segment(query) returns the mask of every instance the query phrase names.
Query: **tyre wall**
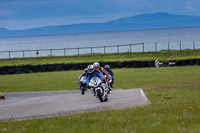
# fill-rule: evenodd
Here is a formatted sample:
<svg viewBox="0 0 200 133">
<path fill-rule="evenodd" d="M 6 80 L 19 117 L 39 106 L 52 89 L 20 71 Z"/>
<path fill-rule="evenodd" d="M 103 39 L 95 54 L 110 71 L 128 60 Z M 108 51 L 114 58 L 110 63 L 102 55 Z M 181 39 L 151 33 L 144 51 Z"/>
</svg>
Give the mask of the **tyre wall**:
<svg viewBox="0 0 200 133">
<path fill-rule="evenodd" d="M 40 71 L 43 72 L 47 72 L 48 70 L 48 64 L 43 64 L 41 65 L 40 66 Z"/>
<path fill-rule="evenodd" d="M 48 71 L 51 71 L 49 72 L 54 71 L 56 70 L 56 64 L 48 64 Z"/>
<path fill-rule="evenodd" d="M 78 70 L 84 70 L 89 65 L 93 64 L 93 62 L 89 62 L 91 63 L 70 63 L 64 64 L 66 63 L 54 64 L 50 64 L 32 65 L 28 65 L 10 66 L 6 66 L 0 67 L 0 75 L 11 74 L 17 74 L 35 72 L 44 72 L 59 71 Z M 120 61 L 102 62 L 98 62 L 101 64 L 99 65 L 103 67 L 106 65 L 110 65 L 111 68 L 138 68 L 151 67 L 155 67 L 155 61 L 153 60 L 151 61 Z M 161 61 L 163 62 L 163 66 L 162 64 L 161 67 L 166 66 L 181 66 L 196 65 L 200 65 L 200 59 L 188 59 L 184 60 L 179 60 Z"/>
<path fill-rule="evenodd" d="M 56 71 L 63 71 L 64 69 L 64 63 L 60 63 L 62 64 L 56 64 Z"/>
<path fill-rule="evenodd" d="M 19 74 L 23 73 L 24 66 L 22 65 L 18 66 L 16 66 L 16 74 Z"/>
<path fill-rule="evenodd" d="M 31 66 L 32 73 L 33 72 L 40 72 L 41 70 L 40 69 L 40 65 L 33 65 L 35 66 Z"/>
<path fill-rule="evenodd" d="M 2 67 L 0 67 L 0 73 L 1 75 L 8 74 L 8 67 L 6 66 Z"/>
<path fill-rule="evenodd" d="M 24 73 L 30 73 L 31 71 L 31 67 L 33 66 L 29 65 L 25 65 L 23 68 Z"/>
</svg>

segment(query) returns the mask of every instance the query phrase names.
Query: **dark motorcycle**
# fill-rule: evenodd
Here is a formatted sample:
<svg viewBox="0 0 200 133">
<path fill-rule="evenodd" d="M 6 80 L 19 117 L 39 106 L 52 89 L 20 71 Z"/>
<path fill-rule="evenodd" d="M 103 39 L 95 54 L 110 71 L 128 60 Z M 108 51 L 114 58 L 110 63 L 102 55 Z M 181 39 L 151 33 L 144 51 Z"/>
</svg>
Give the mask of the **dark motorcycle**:
<svg viewBox="0 0 200 133">
<path fill-rule="evenodd" d="M 82 95 L 84 95 L 86 90 L 87 90 L 86 83 L 86 76 L 81 76 L 79 79 L 79 88 L 81 92 Z"/>
</svg>

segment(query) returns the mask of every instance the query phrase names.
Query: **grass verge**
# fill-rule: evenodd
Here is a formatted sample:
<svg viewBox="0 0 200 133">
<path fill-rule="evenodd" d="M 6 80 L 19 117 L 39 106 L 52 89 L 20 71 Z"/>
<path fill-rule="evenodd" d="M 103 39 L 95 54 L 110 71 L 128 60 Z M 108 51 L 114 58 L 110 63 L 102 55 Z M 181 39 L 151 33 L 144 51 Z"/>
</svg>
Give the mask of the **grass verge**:
<svg viewBox="0 0 200 133">
<path fill-rule="evenodd" d="M 126 132 L 132 132 L 165 133 L 173 132 L 178 133 L 186 133 L 190 132 L 195 133 L 200 133 L 200 96 L 200 66 L 188 66 L 186 67 L 172 67 L 160 68 L 124 69 L 114 69 L 116 77 L 115 88 L 136 88 L 140 87 L 144 89 L 152 104 L 147 106 L 118 110 L 111 110 L 92 112 L 63 116 L 41 119 L 37 119 L 21 121 L 16 121 L 0 122 L 0 132 L 13 133 L 30 132 L 28 133 L 43 132 L 73 133 L 78 132 L 103 132 L 107 133 Z M 5 87 L 6 91 L 21 91 L 36 90 L 33 88 L 40 88 L 40 90 L 45 90 L 68 89 L 69 86 L 76 88 L 77 80 L 76 80 L 81 71 L 70 71 L 66 72 L 40 73 L 33 74 L 11 75 L 0 76 L 0 82 L 1 80 L 0 88 Z M 47 86 L 46 85 L 53 81 L 49 80 L 54 78 L 55 77 L 58 88 L 52 87 L 51 85 Z M 14 87 L 22 81 L 30 82 L 21 86 Z M 12 83 L 14 78 L 19 81 L 16 84 Z M 32 89 L 25 88 L 32 85 Z M 31 82 L 37 82 L 37 84 L 34 83 L 30 85 Z M 58 85 L 62 83 L 65 84 Z"/>
<path fill-rule="evenodd" d="M 4 66 L 21 65 L 26 65 L 28 64 L 33 65 L 44 64 L 63 63 L 71 63 L 88 62 L 92 62 L 99 61 L 97 62 L 104 61 L 115 61 L 134 60 L 153 60 L 157 59 L 162 60 L 172 60 L 185 59 L 189 59 L 200 58 L 200 50 L 187 50 L 179 51 L 174 50 L 170 51 L 163 51 L 155 52 L 135 53 L 129 53 L 109 54 L 91 54 L 76 56 L 55 56 L 49 57 L 29 58 L 20 58 L 4 59 L 0 59 L 0 66 Z"/>
</svg>

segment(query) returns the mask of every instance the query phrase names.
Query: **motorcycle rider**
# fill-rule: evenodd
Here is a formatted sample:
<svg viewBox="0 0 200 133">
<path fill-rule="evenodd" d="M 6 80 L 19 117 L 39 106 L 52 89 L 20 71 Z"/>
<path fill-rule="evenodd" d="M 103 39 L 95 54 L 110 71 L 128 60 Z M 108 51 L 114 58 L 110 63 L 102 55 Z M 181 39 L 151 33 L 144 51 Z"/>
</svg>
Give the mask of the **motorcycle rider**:
<svg viewBox="0 0 200 133">
<path fill-rule="evenodd" d="M 105 65 L 105 67 L 104 67 L 107 72 L 108 70 L 108 72 L 112 77 L 112 81 L 110 85 L 112 89 L 113 88 L 114 80 L 114 74 L 112 70 L 109 65 Z"/>
<path fill-rule="evenodd" d="M 79 84 L 80 79 L 84 76 L 88 77 L 88 68 L 86 68 L 84 69 L 84 73 L 82 73 L 79 77 L 78 84 Z M 80 89 L 80 86 L 78 85 L 78 89 Z"/>
<path fill-rule="evenodd" d="M 106 83 L 106 78 L 100 73 L 96 71 L 95 70 L 94 65 L 90 65 L 88 66 L 88 77 L 87 76 L 86 83 L 87 83 L 87 87 L 90 87 L 88 85 L 92 77 L 99 77 L 104 83 Z M 106 89 L 104 88 L 104 89 Z M 103 86 L 104 87 L 104 86 Z"/>
<path fill-rule="evenodd" d="M 102 67 L 100 66 L 98 62 L 95 62 L 93 63 L 95 70 L 96 71 L 103 74 L 106 78 L 106 80 L 107 78 L 106 83 L 112 80 L 112 78 L 108 72 L 109 71 L 107 71 Z M 110 86 L 109 89 L 112 90 L 110 89 L 114 86 Z"/>
<path fill-rule="evenodd" d="M 103 74 L 103 75 L 107 75 L 105 76 L 109 77 L 109 73 L 102 67 L 100 66 L 98 62 L 95 62 L 93 63 L 94 67 L 95 71 L 96 71 Z"/>
</svg>

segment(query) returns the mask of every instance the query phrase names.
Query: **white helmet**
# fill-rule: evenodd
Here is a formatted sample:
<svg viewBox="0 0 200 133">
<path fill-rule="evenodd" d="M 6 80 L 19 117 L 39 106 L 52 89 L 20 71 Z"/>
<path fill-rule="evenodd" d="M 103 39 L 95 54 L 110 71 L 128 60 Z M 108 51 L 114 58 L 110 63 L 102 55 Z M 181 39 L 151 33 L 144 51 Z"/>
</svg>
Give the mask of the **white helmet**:
<svg viewBox="0 0 200 133">
<path fill-rule="evenodd" d="M 89 65 L 88 68 L 88 73 L 93 73 L 94 71 L 94 65 Z"/>
<path fill-rule="evenodd" d="M 94 65 L 94 69 L 97 70 L 99 69 L 99 63 L 98 62 L 94 62 L 93 65 Z"/>
</svg>

